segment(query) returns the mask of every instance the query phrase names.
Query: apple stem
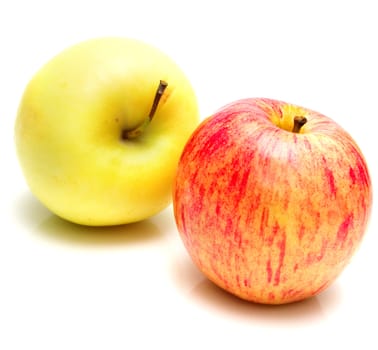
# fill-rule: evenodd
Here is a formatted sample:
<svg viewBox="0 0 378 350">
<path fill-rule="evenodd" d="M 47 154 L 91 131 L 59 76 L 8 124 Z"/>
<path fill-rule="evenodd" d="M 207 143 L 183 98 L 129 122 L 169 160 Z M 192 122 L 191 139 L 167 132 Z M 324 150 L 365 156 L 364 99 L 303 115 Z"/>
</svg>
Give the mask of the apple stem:
<svg viewBox="0 0 378 350">
<path fill-rule="evenodd" d="M 155 114 L 155 113 L 161 98 L 164 93 L 164 92 L 168 85 L 168 83 L 162 80 L 160 80 L 159 85 L 156 91 L 154 99 L 149 115 L 150 122 Z"/>
<path fill-rule="evenodd" d="M 155 114 L 160 101 L 168 85 L 168 83 L 162 80 L 160 80 L 159 85 L 156 91 L 153 103 L 151 109 L 147 118 L 139 125 L 134 129 L 130 130 L 123 130 L 121 136 L 123 140 L 136 138 L 137 137 L 143 133 L 145 129 L 149 124 L 152 120 Z"/>
<path fill-rule="evenodd" d="M 297 133 L 299 133 L 302 126 L 306 124 L 307 122 L 307 118 L 303 116 L 298 116 L 294 117 L 294 126 L 293 124 L 292 132 Z"/>
</svg>

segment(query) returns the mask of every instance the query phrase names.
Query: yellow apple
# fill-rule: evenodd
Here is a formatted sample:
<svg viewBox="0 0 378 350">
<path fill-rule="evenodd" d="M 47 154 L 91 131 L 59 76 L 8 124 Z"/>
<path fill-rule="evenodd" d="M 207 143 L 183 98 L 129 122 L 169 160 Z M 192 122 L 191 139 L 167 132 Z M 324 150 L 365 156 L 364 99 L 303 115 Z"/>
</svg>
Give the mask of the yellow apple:
<svg viewBox="0 0 378 350">
<path fill-rule="evenodd" d="M 170 204 L 172 184 L 179 158 L 185 143 L 199 122 L 199 115 L 196 97 L 190 82 L 174 61 L 158 49 L 140 41 L 126 38 L 98 38 L 83 42 L 66 49 L 51 60 L 38 71 L 26 87 L 18 111 L 15 127 L 15 140 L 18 157 L 26 180 L 32 192 L 46 207 L 59 216 L 75 223 L 100 226 L 121 224 L 139 221 L 157 213 Z"/>
</svg>

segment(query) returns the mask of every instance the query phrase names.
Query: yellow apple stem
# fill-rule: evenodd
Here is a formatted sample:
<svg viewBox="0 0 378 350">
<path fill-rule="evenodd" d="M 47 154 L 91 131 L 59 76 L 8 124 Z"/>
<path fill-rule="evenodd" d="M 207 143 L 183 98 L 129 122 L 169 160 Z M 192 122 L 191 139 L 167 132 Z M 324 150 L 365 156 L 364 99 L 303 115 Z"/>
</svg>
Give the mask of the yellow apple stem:
<svg viewBox="0 0 378 350">
<path fill-rule="evenodd" d="M 164 93 L 165 90 L 168 85 L 168 83 L 162 80 L 160 80 L 159 85 L 155 94 L 154 100 L 149 114 L 149 120 L 151 121 L 155 113 L 161 98 Z"/>
<path fill-rule="evenodd" d="M 153 103 L 151 109 L 147 118 L 140 124 L 134 129 L 130 130 L 123 130 L 122 135 L 122 139 L 132 139 L 137 137 L 142 134 L 153 118 L 157 109 L 158 106 L 161 98 L 164 93 L 164 92 L 168 85 L 168 83 L 162 80 L 160 80 L 159 85 L 156 91 Z"/>
<path fill-rule="evenodd" d="M 306 124 L 307 122 L 307 118 L 303 116 L 295 116 L 294 119 L 294 124 L 292 130 L 292 132 L 297 133 L 299 133 L 302 126 Z"/>
</svg>

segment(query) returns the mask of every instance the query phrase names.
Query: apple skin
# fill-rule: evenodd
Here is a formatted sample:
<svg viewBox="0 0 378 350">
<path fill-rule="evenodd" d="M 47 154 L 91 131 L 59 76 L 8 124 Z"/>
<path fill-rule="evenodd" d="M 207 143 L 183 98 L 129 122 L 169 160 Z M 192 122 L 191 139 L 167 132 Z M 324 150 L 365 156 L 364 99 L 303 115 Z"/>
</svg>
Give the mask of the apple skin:
<svg viewBox="0 0 378 350">
<path fill-rule="evenodd" d="M 188 252 L 197 267 L 216 285 L 245 300 L 266 304 L 282 304 L 302 300 L 320 293 L 334 281 L 350 260 L 360 243 L 368 224 L 372 205 L 372 193 L 371 182 L 366 162 L 357 145 L 350 135 L 332 120 L 314 111 L 280 101 L 261 98 L 234 101 L 225 106 L 200 124 L 187 143 L 180 160 L 174 184 L 173 197 L 174 214 L 178 230 Z M 292 132 L 294 116 L 305 116 L 308 122 L 297 133 Z"/>
<path fill-rule="evenodd" d="M 27 182 L 32 192 L 43 204 L 60 217 L 79 224 L 98 226 L 123 224 L 142 220 L 159 212 L 171 203 L 172 184 L 178 161 L 185 143 L 199 122 L 199 116 L 196 96 L 186 76 L 173 60 L 156 48 L 137 40 L 118 37 L 108 37 L 87 40 L 68 48 L 53 58 L 37 72 L 26 87 L 18 111 L 15 127 L 15 141 L 18 157 Z M 168 85 L 159 103 L 153 119 L 140 136 L 133 139 L 122 139 L 122 131 L 132 130 L 144 122 L 150 111 L 160 80 L 164 80 Z"/>
</svg>

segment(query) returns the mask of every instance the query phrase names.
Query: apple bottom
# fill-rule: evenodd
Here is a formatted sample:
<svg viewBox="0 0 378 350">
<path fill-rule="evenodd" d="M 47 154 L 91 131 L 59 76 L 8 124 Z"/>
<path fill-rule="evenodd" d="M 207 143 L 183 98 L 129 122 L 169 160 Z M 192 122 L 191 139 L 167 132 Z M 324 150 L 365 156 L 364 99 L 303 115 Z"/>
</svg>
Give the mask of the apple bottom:
<svg viewBox="0 0 378 350">
<path fill-rule="evenodd" d="M 231 190 L 222 186 L 224 179 L 218 177 L 207 187 L 193 185 L 187 190 L 177 192 L 175 199 L 175 216 L 182 240 L 193 261 L 208 278 L 223 289 L 243 299 L 259 303 L 280 304 L 302 300 L 318 294 L 329 286 L 343 270 L 359 246 L 366 228 L 368 213 L 363 195 L 358 191 L 349 192 L 352 207 L 339 205 L 338 201 L 329 201 L 327 206 L 321 207 L 322 196 L 311 195 L 300 200 L 284 202 L 286 197 L 303 192 L 258 191 L 254 193 L 251 188 L 247 195 L 239 195 L 245 186 L 240 186 L 240 191 Z M 186 205 L 191 197 L 191 206 Z M 309 193 L 321 193 L 315 190 Z"/>
<path fill-rule="evenodd" d="M 328 287 L 341 273 L 359 247 L 366 224 L 364 220 L 354 220 L 353 216 L 359 217 L 359 210 L 349 215 L 340 215 L 345 218 L 340 221 L 332 209 L 326 207 L 323 213 L 317 212 L 311 214 L 312 207 L 302 210 L 303 221 L 288 220 L 285 225 L 279 223 L 275 214 L 269 211 L 273 208 L 265 207 L 254 208 L 250 206 L 240 216 L 241 209 L 227 210 L 227 198 L 218 206 L 207 203 L 208 211 L 201 214 L 196 211 L 201 207 L 193 206 L 188 209 L 183 202 L 175 207 L 175 214 L 179 224 L 181 238 L 195 265 L 214 283 L 225 290 L 245 300 L 266 304 L 284 304 L 302 300 L 317 295 Z M 315 231 L 309 227 L 313 221 L 317 227 Z M 258 198 L 250 201 L 258 206 Z M 336 219 L 338 224 L 328 225 Z M 233 196 L 229 194 L 228 200 Z"/>
<path fill-rule="evenodd" d="M 325 251 L 316 252 L 312 251 L 303 252 L 300 256 L 296 251 L 294 258 L 287 250 L 291 250 L 283 240 L 278 240 L 272 243 L 272 247 L 267 247 L 263 253 L 251 253 L 247 255 L 219 252 L 223 249 L 220 244 L 208 255 L 202 251 L 202 254 L 193 253 L 191 257 L 194 263 L 205 276 L 217 286 L 234 295 L 244 300 L 264 304 L 285 304 L 300 301 L 317 295 L 329 287 L 342 271 L 348 262 L 337 263 L 332 262 L 333 258 L 324 258 Z M 298 247 L 293 250 L 303 249 Z M 230 261 L 234 262 L 231 266 Z M 227 249 L 226 245 L 222 246 Z M 246 268 L 251 265 L 250 269 Z"/>
</svg>

